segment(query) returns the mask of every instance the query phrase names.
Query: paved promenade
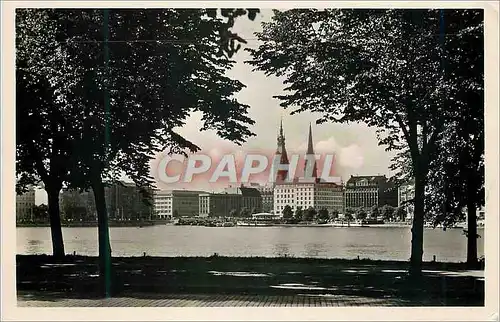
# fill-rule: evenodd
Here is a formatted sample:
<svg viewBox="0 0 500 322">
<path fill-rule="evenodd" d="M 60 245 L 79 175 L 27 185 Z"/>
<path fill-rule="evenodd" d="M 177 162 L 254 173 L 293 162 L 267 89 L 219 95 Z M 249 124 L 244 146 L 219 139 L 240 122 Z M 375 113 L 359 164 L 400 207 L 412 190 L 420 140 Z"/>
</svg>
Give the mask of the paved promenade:
<svg viewBox="0 0 500 322">
<path fill-rule="evenodd" d="M 310 295 L 276 296 L 232 295 L 167 295 L 163 296 L 153 295 L 149 296 L 142 294 L 137 296 L 123 297 L 119 297 L 107 299 L 71 299 L 65 298 L 63 294 L 52 294 L 46 297 L 41 295 L 35 295 L 27 293 L 18 294 L 18 306 L 21 307 L 334 307 L 357 306 L 417 306 L 440 305 L 436 303 L 411 302 L 396 298 L 387 298 L 379 299 L 366 297 L 337 295 Z"/>
<path fill-rule="evenodd" d="M 17 285 L 19 306 L 85 307 L 89 306 L 176 307 L 206 306 L 210 307 L 229 306 L 321 306 L 484 306 L 484 271 L 467 271 L 461 263 L 425 263 L 420 281 L 416 283 L 408 278 L 406 269 L 408 264 L 404 262 L 357 260 L 241 258 L 210 257 L 204 258 L 115 258 L 113 264 L 113 282 L 115 298 L 101 300 L 94 296 L 99 288 L 97 257 L 68 257 L 59 262 L 49 257 L 35 256 L 18 256 L 18 276 Z"/>
</svg>

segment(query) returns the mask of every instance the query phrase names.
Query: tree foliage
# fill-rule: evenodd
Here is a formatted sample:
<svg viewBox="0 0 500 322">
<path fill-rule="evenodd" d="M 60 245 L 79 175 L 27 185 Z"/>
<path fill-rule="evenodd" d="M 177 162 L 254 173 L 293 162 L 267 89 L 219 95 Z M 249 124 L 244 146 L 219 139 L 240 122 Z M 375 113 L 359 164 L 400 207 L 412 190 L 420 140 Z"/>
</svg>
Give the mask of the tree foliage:
<svg viewBox="0 0 500 322">
<path fill-rule="evenodd" d="M 246 218 L 250 216 L 251 216 L 251 214 L 247 207 L 246 209 L 245 207 L 241 209 L 239 215 L 242 218 Z"/>
<path fill-rule="evenodd" d="M 303 216 L 303 211 L 302 207 L 298 206 L 295 211 L 294 215 L 294 219 L 297 220 L 302 220 Z"/>
<path fill-rule="evenodd" d="M 329 219 L 329 213 L 327 209 L 325 208 L 321 208 L 323 209 L 320 209 L 317 215 L 318 220 L 323 221 L 325 221 Z"/>
<path fill-rule="evenodd" d="M 394 219 L 394 207 L 393 207 L 389 205 L 384 205 L 381 210 L 382 212 L 383 219 L 386 220 L 390 221 Z"/>
<path fill-rule="evenodd" d="M 309 222 L 314 220 L 317 214 L 317 211 L 312 207 L 310 207 L 304 211 L 303 212 L 302 216 L 303 216 L 302 220 Z"/>
<path fill-rule="evenodd" d="M 234 218 L 238 216 L 238 211 L 235 209 L 231 209 L 229 213 L 229 217 Z"/>
<path fill-rule="evenodd" d="M 282 213 L 283 213 L 283 219 L 285 219 L 287 220 L 292 218 L 293 217 L 293 213 L 292 209 L 290 205 L 285 205 L 285 206 Z"/>
<path fill-rule="evenodd" d="M 402 207 L 396 207 L 394 210 L 393 214 L 393 218 L 395 218 L 400 221 L 404 221 L 406 217 L 407 214 L 404 208 Z"/>
<path fill-rule="evenodd" d="M 233 95 L 244 87 L 242 83 L 226 76 L 225 71 L 234 65 L 229 58 L 237 49 L 242 39 L 230 31 L 235 17 L 247 14 L 246 10 L 223 9 L 222 18 L 211 9 L 23 9 L 17 11 L 17 75 L 23 80 L 18 84 L 17 95 L 28 99 L 17 103 L 17 129 L 30 129 L 18 141 L 18 174 L 35 181 L 34 171 L 44 182 L 49 194 L 49 207 L 54 210 L 51 219 L 53 237 L 59 253 L 64 254 L 57 201 L 56 197 L 64 183 L 71 187 L 86 188 L 91 187 L 94 193 L 99 222 L 99 253 L 101 258 L 110 251 L 103 181 L 112 180 L 119 173 L 127 174 L 146 194 L 152 182 L 149 163 L 155 153 L 165 150 L 169 153 L 183 153 L 187 150 L 196 151 L 198 147 L 177 134 L 174 128 L 183 126 L 191 112 L 202 112 L 203 130 L 213 129 L 220 137 L 240 144 L 253 134 L 247 127 L 254 122 L 246 115 L 248 107 L 235 99 Z M 252 9 L 247 12 L 251 19 L 255 18 L 256 10 Z"/>
<path fill-rule="evenodd" d="M 361 220 L 363 220 L 367 218 L 367 214 L 365 210 L 364 209 L 360 209 L 356 214 L 356 219 Z"/>
<path fill-rule="evenodd" d="M 410 272 L 413 276 L 420 276 L 423 251 L 423 231 L 426 182 L 431 162 L 443 147 L 439 145 L 446 124 L 451 120 L 462 117 L 455 105 L 464 85 L 475 86 L 471 83 L 465 84 L 454 73 L 454 68 L 462 64 L 460 50 L 452 45 L 452 39 L 481 34 L 482 14 L 481 10 L 391 9 L 338 9 L 316 10 L 295 9 L 282 12 L 275 10 L 272 21 L 263 25 L 263 31 L 256 36 L 264 43 L 256 49 L 248 49 L 254 58 L 248 63 L 267 74 L 285 78 L 286 94 L 277 96 L 283 107 L 292 109 L 292 114 L 306 111 L 319 113 L 317 123 L 330 122 L 363 122 L 378 129 L 379 144 L 384 145 L 388 151 L 397 151 L 396 162 L 401 174 L 415 178 L 415 193 Z"/>
</svg>

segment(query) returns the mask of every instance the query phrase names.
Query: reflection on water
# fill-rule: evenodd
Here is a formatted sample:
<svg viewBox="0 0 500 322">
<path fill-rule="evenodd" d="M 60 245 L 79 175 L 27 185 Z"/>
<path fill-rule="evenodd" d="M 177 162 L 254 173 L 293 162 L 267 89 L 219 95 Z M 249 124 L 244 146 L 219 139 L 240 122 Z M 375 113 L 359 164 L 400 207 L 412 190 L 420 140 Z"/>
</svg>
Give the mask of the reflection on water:
<svg viewBox="0 0 500 322">
<path fill-rule="evenodd" d="M 44 252 L 42 250 L 41 244 L 42 246 L 42 242 L 43 241 L 30 239 L 27 243 L 27 252 L 30 254 L 36 254 Z"/>
<path fill-rule="evenodd" d="M 274 256 L 279 257 L 290 257 L 291 255 L 289 246 L 286 244 L 278 244 L 274 245 Z"/>
<path fill-rule="evenodd" d="M 314 242 L 312 243 L 308 243 L 304 245 L 304 256 L 302 257 L 327 257 L 327 255 L 325 249 L 324 244 Z"/>
<path fill-rule="evenodd" d="M 209 256 L 216 253 L 222 256 L 312 257 L 331 258 L 358 258 L 408 260 L 410 256 L 411 234 L 409 227 L 379 228 L 362 228 L 358 227 L 342 228 L 307 227 L 303 228 L 273 227 L 225 227 L 227 228 L 188 226 L 175 226 L 161 225 L 141 228 L 129 227 L 114 227 L 109 230 L 113 256 L 142 256 L 144 252 L 152 256 Z M 424 260 L 432 260 L 434 254 L 438 261 L 466 261 L 466 238 L 460 229 L 453 229 L 445 231 L 428 229 L 424 234 Z M 46 227 L 40 228 L 17 228 L 17 252 L 21 254 L 50 254 L 52 250 L 50 228 Z M 78 228 L 64 228 L 63 231 L 66 253 L 97 256 L 98 252 L 97 241 L 97 228 L 92 227 Z M 484 238 L 478 238 L 478 255 L 483 256 L 484 252 L 483 248 Z M 478 234 L 483 235 L 485 231 L 481 229 Z"/>
</svg>

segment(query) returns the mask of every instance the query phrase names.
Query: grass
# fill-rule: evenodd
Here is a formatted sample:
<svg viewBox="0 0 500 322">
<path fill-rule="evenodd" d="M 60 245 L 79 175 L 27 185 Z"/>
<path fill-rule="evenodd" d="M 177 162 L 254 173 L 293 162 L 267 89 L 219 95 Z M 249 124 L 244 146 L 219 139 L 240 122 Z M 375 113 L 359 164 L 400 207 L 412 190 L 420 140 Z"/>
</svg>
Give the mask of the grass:
<svg viewBox="0 0 500 322">
<path fill-rule="evenodd" d="M 450 263 L 428 262 L 424 263 L 425 272 L 418 284 L 407 278 L 408 262 L 396 261 L 331 259 L 248 257 L 225 257 L 221 256 L 201 257 L 144 257 L 113 257 L 113 286 L 115 295 L 136 294 L 171 294 L 175 293 L 218 294 L 292 295 L 301 294 L 326 294 L 349 295 L 379 298 L 388 297 L 396 297 L 409 301 L 425 298 L 431 305 L 484 305 L 484 282 L 471 276 L 447 275 L 441 271 L 465 271 L 465 263 Z M 97 257 L 71 256 L 58 260 L 46 255 L 17 255 L 17 285 L 19 291 L 65 292 L 70 296 L 80 297 L 95 296 L 99 285 Z"/>
</svg>

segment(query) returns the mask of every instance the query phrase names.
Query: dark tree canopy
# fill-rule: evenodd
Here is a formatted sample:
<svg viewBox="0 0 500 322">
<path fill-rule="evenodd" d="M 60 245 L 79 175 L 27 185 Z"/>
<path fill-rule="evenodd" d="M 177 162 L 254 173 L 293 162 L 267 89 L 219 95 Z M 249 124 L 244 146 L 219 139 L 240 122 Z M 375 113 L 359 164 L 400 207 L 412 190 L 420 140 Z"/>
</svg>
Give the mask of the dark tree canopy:
<svg viewBox="0 0 500 322">
<path fill-rule="evenodd" d="M 477 65 L 464 63 L 464 59 L 478 50 L 468 46 L 475 45 L 473 39 L 482 38 L 483 14 L 481 10 L 407 9 L 293 9 L 282 12 L 275 10 L 272 21 L 263 25 L 263 31 L 256 35 L 263 43 L 256 49 L 248 49 L 254 58 L 248 63 L 267 74 L 285 78 L 286 93 L 277 97 L 283 107 L 292 109 L 292 114 L 306 111 L 319 113 L 317 123 L 330 122 L 364 122 L 369 126 L 377 128 L 380 144 L 398 152 L 394 165 L 402 175 L 415 178 L 415 192 L 410 269 L 411 275 L 417 277 L 421 275 L 426 184 L 432 161 L 443 147 L 440 143 L 447 123 L 461 118 L 463 110 L 457 106 L 465 87 L 473 88 L 478 86 L 478 77 L 463 78 L 455 73 L 458 68 L 469 68 L 474 75 L 478 75 Z"/>
<path fill-rule="evenodd" d="M 283 219 L 291 219 L 293 217 L 293 213 L 292 209 L 290 205 L 286 205 L 283 210 Z"/>
</svg>

